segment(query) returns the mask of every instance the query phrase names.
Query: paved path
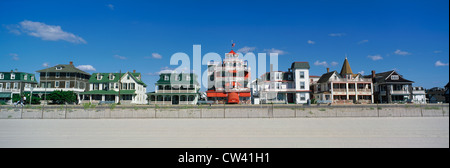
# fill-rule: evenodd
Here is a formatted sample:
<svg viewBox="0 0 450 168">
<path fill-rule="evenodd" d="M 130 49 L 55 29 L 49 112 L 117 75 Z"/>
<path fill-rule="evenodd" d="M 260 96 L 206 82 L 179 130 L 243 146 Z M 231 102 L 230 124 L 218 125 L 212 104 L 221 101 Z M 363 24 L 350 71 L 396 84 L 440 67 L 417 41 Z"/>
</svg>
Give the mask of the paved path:
<svg viewBox="0 0 450 168">
<path fill-rule="evenodd" d="M 440 147 L 449 148 L 449 117 L 443 117 L 397 117 L 395 118 L 303 118 L 281 119 L 116 119 L 63 119 L 0 119 L 0 147 Z"/>
</svg>

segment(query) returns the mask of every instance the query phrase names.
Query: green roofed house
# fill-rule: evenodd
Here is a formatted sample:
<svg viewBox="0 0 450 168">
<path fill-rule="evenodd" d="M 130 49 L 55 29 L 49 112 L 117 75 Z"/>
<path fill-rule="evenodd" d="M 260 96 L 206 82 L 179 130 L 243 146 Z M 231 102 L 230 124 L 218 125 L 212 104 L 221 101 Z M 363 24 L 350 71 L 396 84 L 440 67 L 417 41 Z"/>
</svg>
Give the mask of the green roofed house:
<svg viewBox="0 0 450 168">
<path fill-rule="evenodd" d="M 0 72 L 0 102 L 4 102 L 8 104 L 13 104 L 12 100 L 13 94 L 23 94 L 24 90 L 28 88 L 35 87 L 36 87 L 37 83 L 36 79 L 34 74 L 30 73 L 20 72 L 11 70 L 10 72 Z"/>
<path fill-rule="evenodd" d="M 199 96 L 198 92 L 201 87 L 197 81 L 197 75 L 190 73 L 161 73 L 160 78 L 155 85 L 155 92 L 148 93 L 149 101 L 150 99 L 150 104 L 167 104 L 171 105 L 174 104 L 196 104 Z"/>
<path fill-rule="evenodd" d="M 147 85 L 141 81 L 141 73 L 137 73 L 133 69 L 133 73 L 129 72 L 121 73 L 93 73 L 89 81 L 89 91 L 81 93 L 82 97 L 82 102 L 98 103 L 101 101 L 106 102 L 106 101 L 110 102 L 119 103 L 119 96 L 120 98 L 120 104 L 147 104 L 147 100 L 146 89 Z"/>
</svg>

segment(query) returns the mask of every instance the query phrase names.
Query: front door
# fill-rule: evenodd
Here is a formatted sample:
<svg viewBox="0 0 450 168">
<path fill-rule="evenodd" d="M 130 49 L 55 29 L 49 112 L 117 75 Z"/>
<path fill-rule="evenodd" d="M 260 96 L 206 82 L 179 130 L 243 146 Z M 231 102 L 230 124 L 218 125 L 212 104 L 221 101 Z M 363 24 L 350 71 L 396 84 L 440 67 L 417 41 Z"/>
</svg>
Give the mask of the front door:
<svg viewBox="0 0 450 168">
<path fill-rule="evenodd" d="M 287 96 L 288 102 L 289 103 L 294 103 L 294 94 L 293 93 L 289 93 L 287 94 L 288 98 Z"/>
<path fill-rule="evenodd" d="M 172 99 L 172 103 L 173 105 L 178 104 L 179 104 L 179 96 L 173 96 Z"/>
</svg>

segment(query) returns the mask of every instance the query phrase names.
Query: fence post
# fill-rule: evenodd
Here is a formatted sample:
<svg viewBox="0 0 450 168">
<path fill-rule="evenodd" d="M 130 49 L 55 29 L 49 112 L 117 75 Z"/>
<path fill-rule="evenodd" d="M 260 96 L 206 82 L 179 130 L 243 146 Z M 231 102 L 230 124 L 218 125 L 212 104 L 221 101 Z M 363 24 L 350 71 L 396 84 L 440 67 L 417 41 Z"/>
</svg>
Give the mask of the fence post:
<svg viewBox="0 0 450 168">
<path fill-rule="evenodd" d="M 41 119 L 43 119 L 43 114 L 45 106 L 43 106 L 41 113 Z"/>
<path fill-rule="evenodd" d="M 379 110 L 378 103 L 378 101 L 376 105 L 378 106 L 376 106 L 377 112 L 378 117 L 380 117 Z"/>
<path fill-rule="evenodd" d="M 67 119 L 67 105 L 66 103 L 65 114 L 65 119 Z"/>
<path fill-rule="evenodd" d="M 21 112 L 21 118 L 22 120 L 23 111 L 23 107 L 22 105 Z"/>
<path fill-rule="evenodd" d="M 421 117 L 423 117 L 422 107 L 420 103 L 419 108 L 420 106 Z"/>
</svg>

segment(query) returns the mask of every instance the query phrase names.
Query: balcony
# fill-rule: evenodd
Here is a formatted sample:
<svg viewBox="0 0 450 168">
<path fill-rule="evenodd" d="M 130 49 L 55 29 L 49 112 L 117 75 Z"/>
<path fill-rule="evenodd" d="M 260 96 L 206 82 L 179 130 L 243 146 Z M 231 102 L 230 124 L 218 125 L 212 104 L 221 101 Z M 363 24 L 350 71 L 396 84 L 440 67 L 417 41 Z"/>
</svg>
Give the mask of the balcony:
<svg viewBox="0 0 450 168">
<path fill-rule="evenodd" d="M 353 83 L 364 82 L 372 82 L 372 79 L 370 78 L 360 78 L 359 80 L 353 79 L 342 78 L 338 79 L 331 79 L 330 77 L 330 81 L 335 82 L 349 82 Z"/>
<path fill-rule="evenodd" d="M 15 89 L 9 88 L 11 89 L 0 88 L 0 92 L 20 92 L 20 89 Z"/>
</svg>

